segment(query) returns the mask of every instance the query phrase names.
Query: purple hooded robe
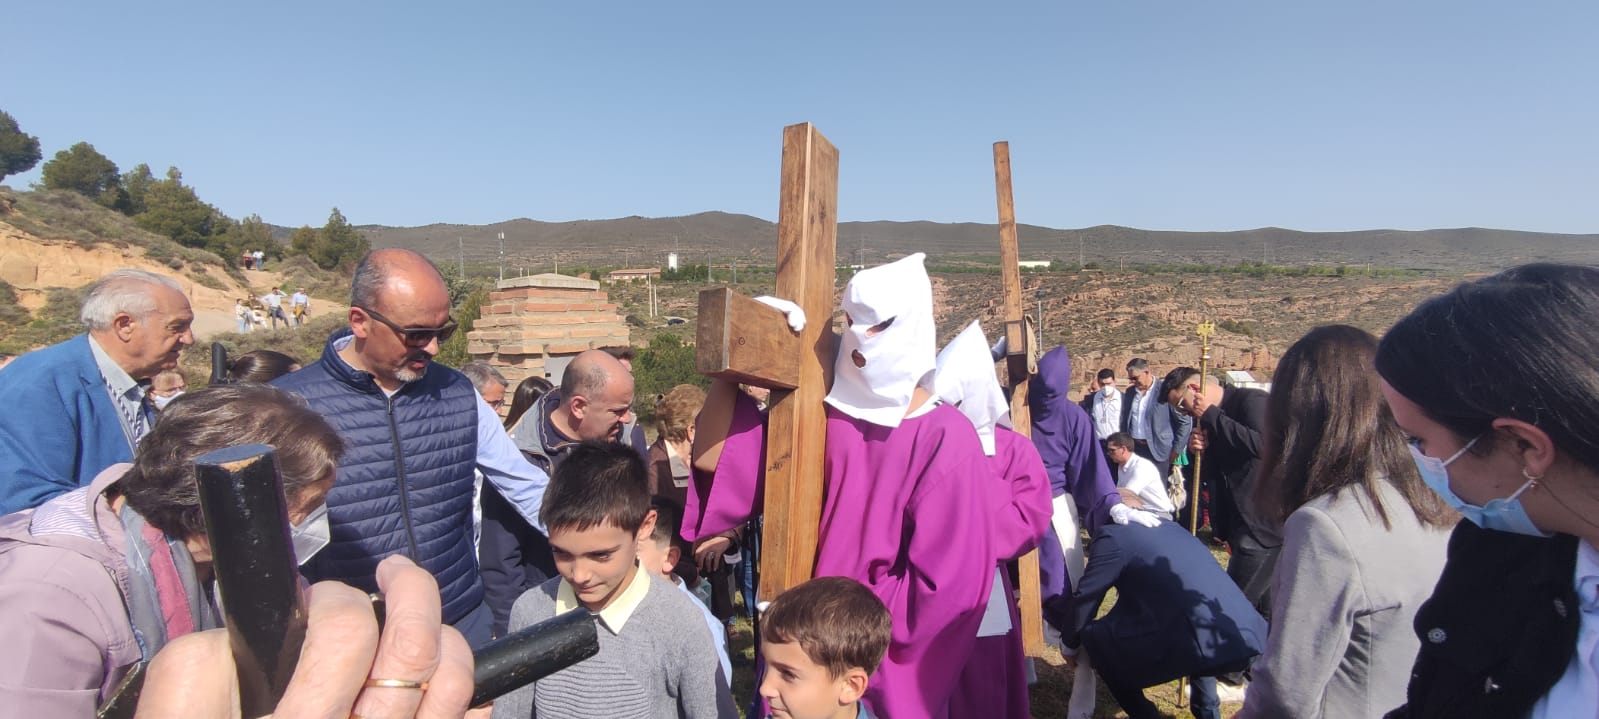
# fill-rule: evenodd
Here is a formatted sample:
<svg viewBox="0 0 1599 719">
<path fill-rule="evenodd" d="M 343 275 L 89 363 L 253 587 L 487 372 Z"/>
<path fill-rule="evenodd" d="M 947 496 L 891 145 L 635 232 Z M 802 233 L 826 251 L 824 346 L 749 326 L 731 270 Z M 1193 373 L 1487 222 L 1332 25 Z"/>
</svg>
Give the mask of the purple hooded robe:
<svg viewBox="0 0 1599 719">
<path fill-rule="evenodd" d="M 1012 584 L 1007 564 L 1035 547 L 1050 526 L 1051 507 L 1049 482 L 1039 454 L 1027 437 L 1004 427 L 995 427 L 995 455 L 989 458 L 997 474 L 1009 485 L 991 496 L 995 544 L 1001 560 L 997 571 L 1004 576 L 1003 587 L 1008 593 Z M 1029 719 L 1031 715 L 1026 660 L 1020 628 L 1019 610 L 1012 595 L 1006 594 L 1011 629 L 1006 634 L 978 638 L 951 701 L 950 719 Z"/>
<path fill-rule="evenodd" d="M 950 698 L 974 645 L 998 557 L 991 528 L 992 512 L 972 509 L 993 507 L 995 491 L 1004 491 L 970 421 L 956 409 L 943 404 L 890 428 L 849 417 L 828 406 L 824 499 L 819 535 L 815 576 L 846 576 L 861 582 L 883 601 L 893 618 L 893 635 L 885 658 L 871 679 L 864 699 L 878 717 L 948 717 Z M 681 534 L 689 541 L 729 529 L 762 511 L 763 418 L 753 401 L 738 392 L 732 421 L 714 476 L 696 470 Z"/>
<path fill-rule="evenodd" d="M 1089 414 L 1068 397 L 1071 374 L 1071 363 L 1066 348 L 1059 346 L 1044 355 L 1039 362 L 1037 375 L 1029 384 L 1033 441 L 1048 473 L 1053 497 L 1071 493 L 1083 526 L 1092 537 L 1109 518 L 1109 509 L 1120 501 Z M 1059 539 L 1052 526 L 1039 547 L 1041 595 L 1043 599 L 1069 593 L 1068 580 Z"/>
</svg>

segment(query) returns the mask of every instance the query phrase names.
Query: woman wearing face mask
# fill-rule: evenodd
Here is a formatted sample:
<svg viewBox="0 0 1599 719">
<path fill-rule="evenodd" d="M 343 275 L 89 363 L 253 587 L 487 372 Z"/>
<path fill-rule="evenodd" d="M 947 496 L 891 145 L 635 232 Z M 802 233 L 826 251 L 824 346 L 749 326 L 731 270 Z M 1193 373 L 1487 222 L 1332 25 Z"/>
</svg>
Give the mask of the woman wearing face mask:
<svg viewBox="0 0 1599 719">
<path fill-rule="evenodd" d="M 185 393 L 187 384 L 185 375 L 178 369 L 161 371 L 152 377 L 148 394 L 151 403 L 157 411 L 165 409 L 166 405 L 177 397 Z"/>
<path fill-rule="evenodd" d="M 1424 481 L 1464 517 L 1449 541 L 1447 564 L 1430 599 L 1420 608 L 1414 626 L 1422 645 L 1408 687 L 1408 702 L 1389 717 L 1593 717 L 1599 702 L 1599 490 L 1599 268 L 1544 264 L 1523 266 L 1461 286 L 1427 302 L 1397 323 L 1381 341 L 1375 361 L 1393 415 L 1406 434 Z"/>
<path fill-rule="evenodd" d="M 1378 340 L 1365 331 L 1345 324 L 1318 327 L 1290 346 L 1277 365 L 1267 405 L 1263 450 L 1253 500 L 1256 511 L 1284 525 L 1282 548 L 1271 587 L 1271 623 L 1266 650 L 1254 666 L 1245 704 L 1237 719 L 1366 719 L 1380 716 L 1404 701 L 1408 670 L 1416 658 L 1419 644 L 1410 627 L 1420 604 L 1431 594 L 1444 563 L 1447 538 L 1459 518 L 1421 480 L 1401 432 L 1384 402 L 1372 361 Z"/>
<path fill-rule="evenodd" d="M 228 385 L 188 393 L 172 402 L 140 444 L 133 463 L 106 468 L 91 484 L 0 520 L 0 634 L 8 644 L 0 656 L 0 717 L 91 716 L 133 663 L 152 658 L 167 642 L 183 635 L 220 626 L 213 594 L 209 547 L 193 475 L 193 459 L 205 452 L 250 442 L 276 447 L 296 552 L 302 563 L 327 541 L 324 498 L 333 481 L 342 443 L 325 420 L 287 392 L 263 385 Z"/>
</svg>

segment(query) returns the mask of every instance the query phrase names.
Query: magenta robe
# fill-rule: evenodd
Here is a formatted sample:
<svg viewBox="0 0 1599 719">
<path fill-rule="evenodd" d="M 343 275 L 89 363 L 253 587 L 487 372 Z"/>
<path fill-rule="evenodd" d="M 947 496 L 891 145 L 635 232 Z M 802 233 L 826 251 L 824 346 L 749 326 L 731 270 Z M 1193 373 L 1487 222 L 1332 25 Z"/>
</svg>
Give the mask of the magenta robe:
<svg viewBox="0 0 1599 719">
<path fill-rule="evenodd" d="M 978 638 L 971 656 L 961 674 L 950 708 L 950 719 L 1029 719 L 1031 715 L 1025 655 L 1020 628 L 1020 619 L 1006 564 L 1034 548 L 1049 528 L 1053 509 L 1049 477 L 1039 453 L 1030 440 L 1016 432 L 998 427 L 995 438 L 995 455 L 989 459 L 997 474 L 1007 486 L 991 495 L 992 530 L 1000 560 L 999 571 L 1004 572 L 1007 603 L 1011 622 L 1011 630 L 1003 635 Z"/>
<path fill-rule="evenodd" d="M 991 526 L 994 490 L 998 482 L 971 423 L 953 407 L 939 406 L 892 429 L 853 419 L 828 407 L 824 501 L 820 525 L 816 576 L 846 576 L 864 583 L 885 603 L 894 621 L 892 640 L 882 664 L 872 676 L 865 699 L 875 714 L 884 719 L 940 718 L 948 716 L 950 698 L 975 643 L 997 559 Z M 683 533 L 688 541 L 732 528 L 760 511 L 763 439 L 761 418 L 751 399 L 739 395 L 732 424 L 713 480 L 696 471 L 694 491 L 689 494 Z"/>
</svg>

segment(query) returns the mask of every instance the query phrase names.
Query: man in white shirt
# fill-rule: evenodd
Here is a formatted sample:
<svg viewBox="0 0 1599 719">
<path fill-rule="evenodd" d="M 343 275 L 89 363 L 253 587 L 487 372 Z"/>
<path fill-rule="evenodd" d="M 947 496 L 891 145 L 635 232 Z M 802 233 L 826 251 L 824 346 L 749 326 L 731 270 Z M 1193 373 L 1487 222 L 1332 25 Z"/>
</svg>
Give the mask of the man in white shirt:
<svg viewBox="0 0 1599 719">
<path fill-rule="evenodd" d="M 1144 504 L 1143 509 L 1166 519 L 1172 518 L 1175 509 L 1171 502 L 1163 480 L 1152 462 L 1136 454 L 1133 450 L 1134 441 L 1128 433 L 1116 432 L 1106 440 L 1107 454 L 1112 462 L 1119 465 L 1117 486 L 1135 495 Z"/>
<path fill-rule="evenodd" d="M 278 321 L 282 321 L 284 328 L 289 328 L 290 324 L 283 310 L 282 301 L 285 295 L 278 287 L 273 287 L 271 291 L 259 299 L 265 307 L 273 329 L 277 328 Z"/>
<path fill-rule="evenodd" d="M 1123 394 L 1117 390 L 1114 372 L 1109 368 L 1098 370 L 1094 386 L 1080 404 L 1093 420 L 1096 436 L 1102 443 L 1120 429 L 1122 421 Z"/>
<path fill-rule="evenodd" d="M 294 321 L 294 326 L 297 328 L 301 326 L 309 312 L 310 306 L 309 298 L 304 287 L 299 287 L 296 292 L 291 297 L 291 311 Z"/>
</svg>

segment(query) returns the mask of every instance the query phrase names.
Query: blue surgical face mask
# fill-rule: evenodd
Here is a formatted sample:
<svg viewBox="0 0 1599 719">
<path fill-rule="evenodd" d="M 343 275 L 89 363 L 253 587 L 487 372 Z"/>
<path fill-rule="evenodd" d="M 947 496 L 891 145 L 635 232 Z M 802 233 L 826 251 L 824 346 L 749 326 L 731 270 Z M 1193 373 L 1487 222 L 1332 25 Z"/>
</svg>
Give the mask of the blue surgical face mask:
<svg viewBox="0 0 1599 719">
<path fill-rule="evenodd" d="M 1490 500 L 1486 505 L 1480 506 L 1470 504 L 1454 493 L 1450 485 L 1447 467 L 1464 454 L 1480 439 L 1480 434 L 1447 459 L 1441 460 L 1424 454 L 1413 439 L 1409 444 L 1409 448 L 1424 482 L 1451 507 L 1467 519 L 1482 528 L 1533 536 L 1550 537 L 1552 533 L 1542 531 L 1530 520 L 1518 497 L 1535 484 L 1537 480 L 1529 479 L 1507 497 Z"/>
</svg>

